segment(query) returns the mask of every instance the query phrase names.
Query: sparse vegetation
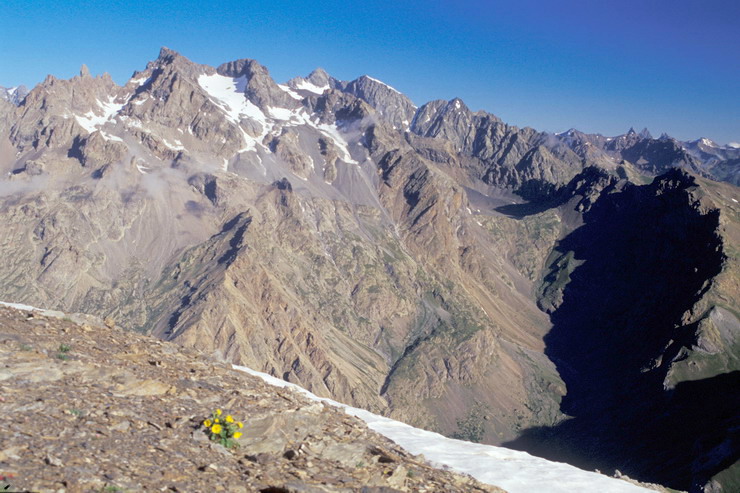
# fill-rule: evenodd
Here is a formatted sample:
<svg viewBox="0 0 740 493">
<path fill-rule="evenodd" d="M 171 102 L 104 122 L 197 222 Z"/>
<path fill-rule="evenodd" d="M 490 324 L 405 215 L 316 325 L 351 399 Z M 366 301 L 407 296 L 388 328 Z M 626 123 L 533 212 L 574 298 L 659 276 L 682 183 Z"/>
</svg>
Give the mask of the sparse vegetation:
<svg viewBox="0 0 740 493">
<path fill-rule="evenodd" d="M 483 424 L 485 414 L 483 407 L 480 403 L 476 403 L 471 409 L 466 417 L 457 420 L 458 431 L 452 434 L 452 438 L 478 443 L 482 441 L 485 430 L 484 423 Z"/>
<path fill-rule="evenodd" d="M 212 417 L 203 421 L 204 430 L 212 441 L 216 441 L 226 448 L 235 448 L 240 445 L 236 442 L 242 435 L 242 431 L 238 431 L 243 428 L 243 423 L 235 420 L 230 414 L 223 417 L 223 413 L 221 409 L 217 409 L 212 413 Z"/>
<path fill-rule="evenodd" d="M 69 359 L 69 354 L 68 354 L 71 350 L 71 346 L 64 344 L 60 344 L 57 350 L 58 352 L 56 356 L 58 360 L 59 359 L 65 361 Z"/>
</svg>

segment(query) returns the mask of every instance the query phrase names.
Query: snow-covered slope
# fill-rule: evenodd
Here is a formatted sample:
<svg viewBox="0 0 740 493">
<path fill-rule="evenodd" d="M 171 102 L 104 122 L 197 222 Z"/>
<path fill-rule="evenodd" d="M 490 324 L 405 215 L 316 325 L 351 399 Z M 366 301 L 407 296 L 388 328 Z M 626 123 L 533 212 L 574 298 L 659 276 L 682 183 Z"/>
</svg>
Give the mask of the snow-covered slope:
<svg viewBox="0 0 740 493">
<path fill-rule="evenodd" d="M 455 471 L 468 474 L 482 482 L 503 488 L 512 493 L 570 493 L 574 492 L 615 493 L 632 493 L 652 491 L 625 481 L 582 470 L 567 464 L 548 461 L 523 452 L 448 438 L 436 433 L 424 430 L 325 398 L 320 398 L 299 386 L 243 366 L 233 365 L 235 369 L 257 376 L 272 385 L 294 389 L 311 399 L 344 408 L 347 413 L 365 421 L 371 429 L 387 437 L 414 454 L 423 454 L 425 458 L 435 464 L 448 467 Z"/>
</svg>

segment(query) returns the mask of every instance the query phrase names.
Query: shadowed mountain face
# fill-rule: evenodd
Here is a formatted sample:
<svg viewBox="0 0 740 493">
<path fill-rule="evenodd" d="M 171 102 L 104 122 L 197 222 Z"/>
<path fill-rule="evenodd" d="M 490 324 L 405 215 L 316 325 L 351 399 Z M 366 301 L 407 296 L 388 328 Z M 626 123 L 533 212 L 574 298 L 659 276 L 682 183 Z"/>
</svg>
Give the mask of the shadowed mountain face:
<svg viewBox="0 0 740 493">
<path fill-rule="evenodd" d="M 548 260 L 549 268 L 541 293 L 541 302 L 551 313 L 553 328 L 545 338 L 545 352 L 555 363 L 568 388 L 560 409 L 572 418 L 555 427 L 530 430 L 510 445 L 555 459 L 604 470 L 618 469 L 633 477 L 686 490 L 700 486 L 739 457 L 736 429 L 740 375 L 737 371 L 679 384 L 670 390 L 663 386 L 671 365 L 680 353 L 696 343 L 697 323 L 690 323 L 691 313 L 723 267 L 722 240 L 718 234 L 719 212 L 697 207 L 693 178 L 674 170 L 645 187 L 611 181 L 597 201 L 583 214 L 583 224 L 559 241 Z"/>
<path fill-rule="evenodd" d="M 0 299 L 114 318 L 122 326 L 190 346 L 304 386 L 311 391 L 451 435 L 496 444 L 521 437 L 552 454 L 554 441 L 539 440 L 549 433 L 571 461 L 633 471 L 649 479 L 671 476 L 651 452 L 676 468 L 675 485 L 694 481 L 731 484 L 722 469 L 734 454 L 722 416 L 733 402 L 713 402 L 739 366 L 740 216 L 738 187 L 705 179 L 717 169 L 731 178 L 733 151 L 699 143 L 691 154 L 671 139 L 632 131 L 615 139 L 573 131 L 558 135 L 508 125 L 492 114 L 471 111 L 461 100 L 433 101 L 418 107 L 398 91 L 368 76 L 341 82 L 320 69 L 279 85 L 259 62 L 244 58 L 215 68 L 197 64 L 166 48 L 123 86 L 85 69 L 68 81 L 50 76 L 21 100 L 0 102 Z M 706 381 L 711 422 L 681 443 L 686 455 L 670 452 L 668 431 L 648 449 L 635 429 L 661 430 L 694 416 L 691 398 Z"/>
</svg>

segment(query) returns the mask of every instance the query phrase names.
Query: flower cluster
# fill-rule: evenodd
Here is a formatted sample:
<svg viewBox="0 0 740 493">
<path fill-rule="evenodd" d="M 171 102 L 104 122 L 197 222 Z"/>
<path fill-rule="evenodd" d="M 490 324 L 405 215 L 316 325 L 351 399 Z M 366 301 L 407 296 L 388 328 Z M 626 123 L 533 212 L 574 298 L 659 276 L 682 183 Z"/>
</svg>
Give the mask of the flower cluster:
<svg viewBox="0 0 740 493">
<path fill-rule="evenodd" d="M 222 409 L 217 409 L 212 414 L 211 418 L 204 420 L 203 423 L 206 432 L 212 441 L 218 441 L 223 447 L 230 448 L 238 447 L 236 440 L 240 438 L 242 434 L 239 430 L 243 428 L 243 423 L 237 421 L 230 415 L 223 416 Z"/>
</svg>

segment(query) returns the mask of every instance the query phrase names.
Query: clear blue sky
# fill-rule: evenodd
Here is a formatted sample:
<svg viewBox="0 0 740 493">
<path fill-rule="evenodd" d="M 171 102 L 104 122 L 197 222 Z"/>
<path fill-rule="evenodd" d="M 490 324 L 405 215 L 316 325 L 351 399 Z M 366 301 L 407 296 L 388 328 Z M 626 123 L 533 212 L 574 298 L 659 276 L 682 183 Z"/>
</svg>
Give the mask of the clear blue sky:
<svg viewBox="0 0 740 493">
<path fill-rule="evenodd" d="M 35 85 L 49 73 L 66 79 L 76 74 L 84 62 L 94 75 L 108 71 L 119 84 L 156 57 L 160 46 L 167 46 L 200 63 L 215 65 L 238 58 L 255 58 L 267 67 L 279 82 L 321 66 L 337 78 L 349 80 L 365 73 L 385 81 L 408 95 L 418 105 L 432 99 L 462 98 L 470 108 L 491 111 L 508 123 L 556 132 L 573 127 L 610 136 L 646 126 L 656 135 L 664 131 L 682 140 L 706 136 L 719 142 L 740 141 L 740 0 L 541 0 L 455 0 L 270 1 L 192 0 L 26 1 L 4 0 L 0 9 L 0 86 Z"/>
</svg>

